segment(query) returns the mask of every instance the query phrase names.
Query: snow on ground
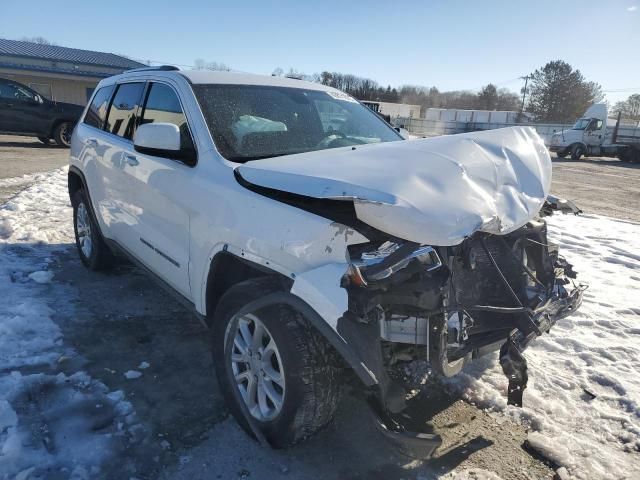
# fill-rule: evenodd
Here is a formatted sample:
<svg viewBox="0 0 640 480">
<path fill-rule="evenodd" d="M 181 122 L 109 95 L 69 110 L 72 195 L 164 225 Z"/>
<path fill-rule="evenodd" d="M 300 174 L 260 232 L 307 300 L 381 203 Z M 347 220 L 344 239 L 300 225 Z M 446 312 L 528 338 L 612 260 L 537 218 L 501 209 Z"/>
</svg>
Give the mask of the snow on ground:
<svg viewBox="0 0 640 480">
<path fill-rule="evenodd" d="M 561 253 L 574 265 L 579 281 L 589 283 L 582 307 L 576 314 L 559 322 L 550 333 L 538 338 L 525 353 L 529 367 L 529 383 L 524 395 L 524 409 L 519 409 L 506 405 L 507 382 L 494 356 L 470 366 L 453 382 L 463 389 L 466 397 L 480 406 L 489 408 L 514 420 L 530 424 L 532 428 L 528 440 L 532 447 L 567 470 L 570 476 L 577 479 L 640 479 L 640 295 L 640 252 L 639 248 L 640 225 L 594 215 L 570 216 L 553 216 L 550 220 L 550 240 L 560 244 Z"/>
<path fill-rule="evenodd" d="M 75 355 L 73 351 L 65 347 L 60 330 L 50 317 L 51 311 L 47 303 L 47 294 L 52 275 L 48 268 L 56 251 L 69 248 L 72 241 L 71 211 L 66 190 L 66 168 L 38 176 L 38 182 L 22 191 L 0 207 L 0 355 L 0 479 L 15 478 L 95 478 L 112 451 L 126 447 L 128 427 L 135 419 L 130 404 L 124 400 L 122 392 L 109 392 L 103 384 L 91 379 L 86 373 L 69 368 L 68 363 Z"/>
</svg>

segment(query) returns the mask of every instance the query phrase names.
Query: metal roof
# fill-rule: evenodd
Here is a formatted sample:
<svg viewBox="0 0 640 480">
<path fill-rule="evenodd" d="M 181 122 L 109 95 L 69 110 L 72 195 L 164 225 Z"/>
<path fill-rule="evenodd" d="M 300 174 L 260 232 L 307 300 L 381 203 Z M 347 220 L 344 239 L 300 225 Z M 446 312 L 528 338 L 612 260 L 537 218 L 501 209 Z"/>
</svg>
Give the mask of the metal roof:
<svg viewBox="0 0 640 480">
<path fill-rule="evenodd" d="M 49 45 L 40 44 L 29 42 L 4 39 L 0 39 L 0 55 L 5 55 L 17 57 L 40 59 L 68 62 L 89 65 L 118 68 L 124 70 L 141 67 L 146 65 L 112 53 L 107 53 Z"/>
</svg>

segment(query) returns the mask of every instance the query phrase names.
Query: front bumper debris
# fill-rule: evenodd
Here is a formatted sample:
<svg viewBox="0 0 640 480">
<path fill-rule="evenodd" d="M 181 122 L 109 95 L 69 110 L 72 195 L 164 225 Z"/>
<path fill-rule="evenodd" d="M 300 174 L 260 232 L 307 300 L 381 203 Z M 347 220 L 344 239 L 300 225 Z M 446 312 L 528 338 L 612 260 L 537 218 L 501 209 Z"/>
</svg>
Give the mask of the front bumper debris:
<svg viewBox="0 0 640 480">
<path fill-rule="evenodd" d="M 401 416 L 392 416 L 384 409 L 380 407 L 376 399 L 370 397 L 369 402 L 370 410 L 374 417 L 374 424 L 377 429 L 396 449 L 399 453 L 410 458 L 424 460 L 432 457 L 436 450 L 442 443 L 442 439 L 438 434 L 411 431 L 404 423 Z"/>
</svg>

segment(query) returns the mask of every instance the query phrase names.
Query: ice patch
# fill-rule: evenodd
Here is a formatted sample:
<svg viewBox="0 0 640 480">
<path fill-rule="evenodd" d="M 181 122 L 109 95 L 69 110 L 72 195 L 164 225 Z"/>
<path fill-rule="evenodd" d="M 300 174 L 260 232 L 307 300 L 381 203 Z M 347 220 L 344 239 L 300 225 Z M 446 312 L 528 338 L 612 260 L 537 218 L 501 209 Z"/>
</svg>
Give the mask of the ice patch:
<svg viewBox="0 0 640 480">
<path fill-rule="evenodd" d="M 50 283 L 54 276 L 54 273 L 49 271 L 37 271 L 28 275 L 28 277 L 37 283 L 41 284 L 45 284 Z"/>
<path fill-rule="evenodd" d="M 128 379 L 136 379 L 142 376 L 142 373 L 138 371 L 134 370 L 130 370 L 126 372 L 125 371 L 124 376 Z"/>
<path fill-rule="evenodd" d="M 470 469 L 466 469 L 459 471 L 454 471 L 439 477 L 442 480 L 503 480 L 498 475 L 492 472 L 483 469 L 477 468 L 472 468 Z"/>
<path fill-rule="evenodd" d="M 144 361 L 142 362 L 141 362 L 137 368 L 140 369 L 146 369 L 150 367 L 150 364 L 148 362 Z"/>
</svg>

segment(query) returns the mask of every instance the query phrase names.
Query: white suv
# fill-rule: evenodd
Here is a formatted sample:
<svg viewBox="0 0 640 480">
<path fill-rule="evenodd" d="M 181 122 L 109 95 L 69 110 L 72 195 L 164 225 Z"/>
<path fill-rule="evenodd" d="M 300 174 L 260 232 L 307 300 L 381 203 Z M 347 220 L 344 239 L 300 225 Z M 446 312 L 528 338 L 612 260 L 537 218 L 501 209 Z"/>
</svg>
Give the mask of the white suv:
<svg viewBox="0 0 640 480">
<path fill-rule="evenodd" d="M 406 387 L 389 372 L 406 362 L 427 359 L 436 373 L 453 376 L 471 359 L 501 348 L 500 362 L 510 381 L 509 402 L 519 405 L 526 382 L 526 363 L 520 353 L 530 340 L 579 307 L 582 289 L 570 280 L 576 274 L 547 240 L 544 216 L 555 210 L 576 210 L 571 204 L 548 196 L 552 167 L 543 142 L 532 129 L 514 128 L 407 142 L 376 114 L 346 94 L 323 85 L 293 79 L 159 67 L 127 72 L 101 81 L 72 137 L 69 182 L 78 252 L 84 264 L 95 271 L 110 266 L 113 253 L 124 254 L 172 292 L 209 327 L 217 377 L 230 409 L 246 430 L 280 448 L 313 434 L 333 417 L 344 371 L 354 371 L 388 436 L 423 443 L 430 452 L 438 443 L 438 436 L 410 435 L 401 423 Z"/>
</svg>

